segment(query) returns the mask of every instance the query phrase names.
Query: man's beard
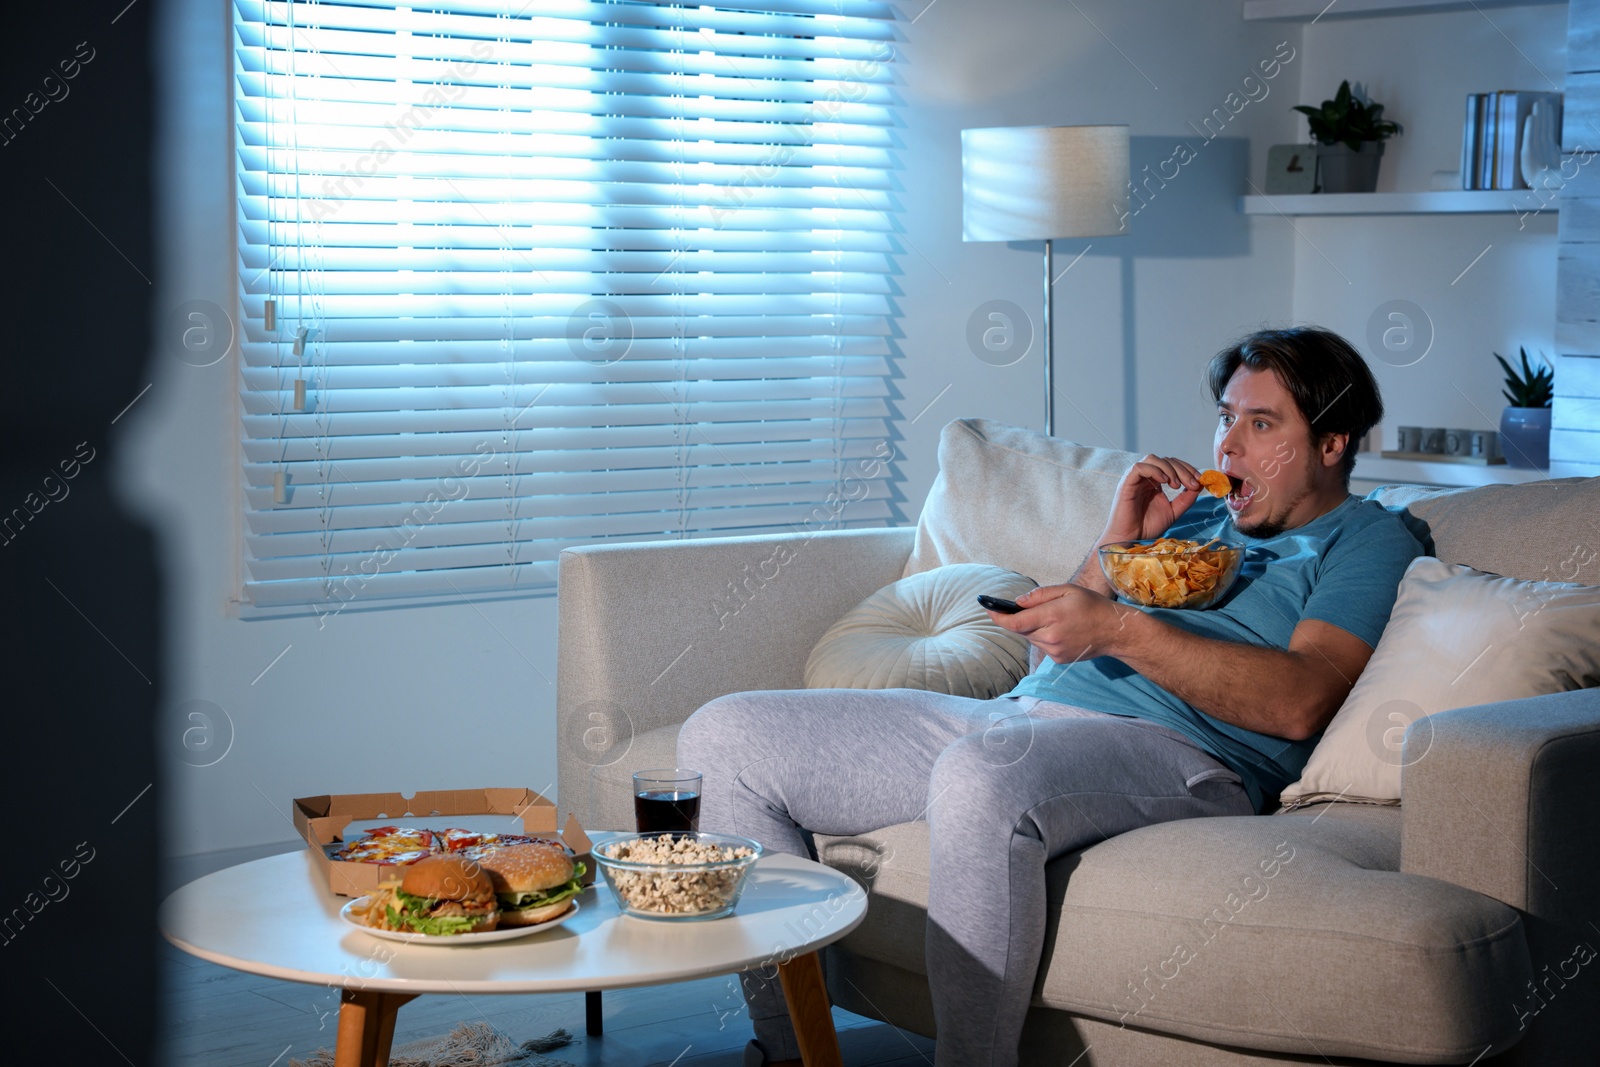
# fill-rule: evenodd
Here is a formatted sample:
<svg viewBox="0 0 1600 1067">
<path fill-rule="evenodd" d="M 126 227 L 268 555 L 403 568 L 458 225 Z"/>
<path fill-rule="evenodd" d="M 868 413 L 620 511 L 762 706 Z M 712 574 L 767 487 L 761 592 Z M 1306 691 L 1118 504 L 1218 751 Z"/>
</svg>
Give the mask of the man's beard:
<svg viewBox="0 0 1600 1067">
<path fill-rule="evenodd" d="M 1278 536 L 1287 530 L 1287 526 L 1280 520 L 1267 519 L 1257 524 L 1250 530 L 1245 530 L 1239 525 L 1237 517 L 1230 516 L 1230 521 L 1236 532 L 1247 538 L 1258 540 L 1267 540 Z"/>
</svg>

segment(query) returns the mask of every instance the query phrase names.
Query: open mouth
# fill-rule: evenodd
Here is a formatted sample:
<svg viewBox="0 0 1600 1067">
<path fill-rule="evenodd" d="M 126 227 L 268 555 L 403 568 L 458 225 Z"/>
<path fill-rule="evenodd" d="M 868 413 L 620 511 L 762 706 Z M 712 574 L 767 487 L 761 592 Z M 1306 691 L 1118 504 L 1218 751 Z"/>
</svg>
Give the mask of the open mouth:
<svg viewBox="0 0 1600 1067">
<path fill-rule="evenodd" d="M 1225 502 L 1229 509 L 1237 513 L 1247 507 L 1256 494 L 1256 487 L 1235 476 L 1229 475 L 1233 487 L 1226 497 Z"/>
</svg>

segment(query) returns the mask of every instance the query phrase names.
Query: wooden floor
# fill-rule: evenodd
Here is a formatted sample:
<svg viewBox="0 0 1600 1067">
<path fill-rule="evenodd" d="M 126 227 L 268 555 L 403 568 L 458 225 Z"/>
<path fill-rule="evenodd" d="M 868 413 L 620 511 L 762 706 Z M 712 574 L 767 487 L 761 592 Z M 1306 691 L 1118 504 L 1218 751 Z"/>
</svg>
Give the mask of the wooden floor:
<svg viewBox="0 0 1600 1067">
<path fill-rule="evenodd" d="M 730 976 L 651 988 L 610 992 L 604 994 L 604 1036 L 588 1037 L 584 1032 L 584 1004 L 582 994 L 527 996 L 423 996 L 400 1009 L 395 1044 L 443 1034 L 462 1021 L 485 1020 L 519 1043 L 564 1027 L 574 1035 L 573 1043 L 548 1055 L 584 1067 L 737 1067 L 751 1032 L 734 979 Z M 289 1060 L 332 1046 L 338 1007 L 337 993 L 325 987 L 291 983 L 227 970 L 163 944 L 163 1038 L 156 1063 L 162 1067 L 287 1067 Z M 932 1041 L 835 1008 L 834 1017 L 846 1067 L 911 1067 L 932 1064 Z"/>
</svg>

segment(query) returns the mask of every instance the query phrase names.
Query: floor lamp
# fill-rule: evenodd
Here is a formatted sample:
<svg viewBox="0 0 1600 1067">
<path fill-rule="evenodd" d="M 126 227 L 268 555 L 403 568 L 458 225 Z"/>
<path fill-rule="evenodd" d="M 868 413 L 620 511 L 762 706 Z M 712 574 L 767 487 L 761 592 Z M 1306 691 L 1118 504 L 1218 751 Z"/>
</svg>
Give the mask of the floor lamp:
<svg viewBox="0 0 1600 1067">
<path fill-rule="evenodd" d="M 962 130 L 963 241 L 1043 240 L 1044 317 L 1042 327 L 1046 403 L 1045 434 L 1053 435 L 1052 278 L 1051 239 L 1109 236 L 1127 233 L 1126 219 L 1130 180 L 1129 129 L 1126 125 L 977 128 Z"/>
</svg>

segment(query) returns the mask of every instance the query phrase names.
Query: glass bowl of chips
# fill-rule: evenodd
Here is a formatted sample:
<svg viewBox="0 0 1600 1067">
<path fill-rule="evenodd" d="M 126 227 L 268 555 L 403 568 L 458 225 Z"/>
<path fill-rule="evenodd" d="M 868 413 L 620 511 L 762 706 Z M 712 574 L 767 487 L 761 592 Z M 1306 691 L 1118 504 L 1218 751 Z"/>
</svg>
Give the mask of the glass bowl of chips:
<svg viewBox="0 0 1600 1067">
<path fill-rule="evenodd" d="M 1242 546 L 1214 539 L 1208 542 L 1171 538 L 1161 538 L 1151 541 L 1130 541 L 1107 544 L 1097 551 L 1101 568 L 1115 592 L 1126 601 L 1147 607 L 1205 609 L 1220 600 L 1229 590 L 1238 576 L 1244 554 Z"/>
</svg>

